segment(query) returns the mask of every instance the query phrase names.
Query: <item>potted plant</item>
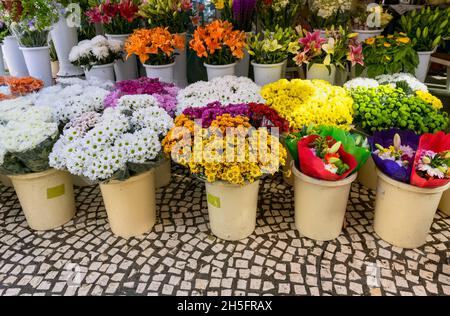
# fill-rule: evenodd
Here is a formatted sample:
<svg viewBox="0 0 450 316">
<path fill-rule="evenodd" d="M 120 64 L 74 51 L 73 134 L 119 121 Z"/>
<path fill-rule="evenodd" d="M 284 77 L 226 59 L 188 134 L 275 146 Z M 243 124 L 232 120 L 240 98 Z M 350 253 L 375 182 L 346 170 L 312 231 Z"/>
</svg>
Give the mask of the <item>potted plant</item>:
<svg viewBox="0 0 450 316">
<path fill-rule="evenodd" d="M 192 31 L 193 27 L 198 25 L 203 18 L 204 3 L 188 0 L 178 1 L 180 0 L 150 0 L 143 1 L 139 8 L 139 15 L 146 19 L 150 27 L 160 27 L 164 28 L 168 27 L 169 32 L 180 36 L 185 39 L 182 49 L 176 49 L 175 59 L 174 80 L 175 84 L 179 87 L 186 87 L 188 83 L 187 78 L 187 42 L 188 34 Z"/>
<path fill-rule="evenodd" d="M 193 107 L 203 107 L 208 104 L 214 102 L 219 102 L 223 105 L 247 103 L 263 103 L 264 101 L 260 94 L 261 88 L 250 79 L 245 77 L 226 76 L 224 77 L 218 77 L 210 81 L 200 81 L 190 85 L 179 92 L 177 97 L 178 101 L 176 114 L 181 114 L 186 108 Z"/>
<path fill-rule="evenodd" d="M 385 27 L 389 24 L 393 17 L 385 10 L 384 10 L 382 5 L 375 3 L 371 3 L 367 4 L 367 6 L 364 2 L 360 4 L 358 2 L 352 13 L 352 26 L 353 32 L 358 33 L 358 41 L 363 42 L 367 39 L 373 37 L 379 36 L 383 31 Z"/>
<path fill-rule="evenodd" d="M 116 1 L 106 0 L 102 0 L 99 4 L 90 8 L 86 13 L 89 23 L 93 24 L 98 23 L 102 25 L 105 32 L 105 36 L 110 40 L 113 39 L 119 41 L 124 45 L 126 40 L 133 31 L 141 26 L 141 21 L 138 17 L 139 6 L 140 1 L 134 0 L 122 0 Z M 138 77 L 137 58 L 133 56 L 124 61 L 119 60 L 115 63 L 114 67 L 117 81 L 136 79 Z"/>
<path fill-rule="evenodd" d="M 341 27 L 337 30 L 332 29 L 326 32 L 326 38 L 321 38 L 318 30 L 313 33 L 303 31 L 303 36 L 299 41 L 300 47 L 294 59 L 297 65 L 301 66 L 307 64 L 307 79 L 320 79 L 335 85 L 337 69 L 342 70 L 347 74 L 347 60 L 351 60 L 352 65 L 359 64 L 364 65 L 363 60 L 362 47 L 354 39 L 357 35 L 353 33 L 349 34 Z"/>
<path fill-rule="evenodd" d="M 254 69 L 254 75 L 256 84 L 263 86 L 270 83 L 278 81 L 283 76 L 283 67 L 289 54 L 295 54 L 298 49 L 297 40 L 295 32 L 292 28 L 283 29 L 277 26 L 274 32 L 265 31 L 261 34 L 251 35 L 247 42 L 248 52 L 253 58 L 251 63 Z"/>
<path fill-rule="evenodd" d="M 414 73 L 419 61 L 417 53 L 414 49 L 410 39 L 405 33 L 398 33 L 385 36 L 380 35 L 380 36 L 368 38 L 363 44 L 363 50 L 365 67 L 356 67 L 356 75 L 360 76 L 364 69 L 364 76 L 368 76 L 370 78 L 385 74 L 393 74 L 401 72 Z"/>
<path fill-rule="evenodd" d="M 146 69 L 147 77 L 152 78 L 157 78 L 163 82 L 172 83 L 174 82 L 174 72 L 176 49 L 184 49 L 185 38 L 177 34 L 171 34 L 167 28 L 157 27 L 151 29 L 143 29 L 135 30 L 126 42 L 125 47 L 127 54 L 127 58 L 133 55 L 137 55 Z"/>
<path fill-rule="evenodd" d="M 212 233 L 219 238 L 226 240 L 239 240 L 247 238 L 255 230 L 259 184 L 259 178 L 265 174 L 272 174 L 278 171 L 279 166 L 283 164 L 286 154 L 285 150 L 279 144 L 278 138 L 268 133 L 267 128 L 251 129 L 251 125 L 247 116 L 238 114 L 246 110 L 237 105 L 234 111 L 238 115 L 234 116 L 226 111 L 221 114 L 212 117 L 208 124 L 203 127 L 204 121 L 199 126 L 188 116 L 183 114 L 176 118 L 174 127 L 168 134 L 163 142 L 165 152 L 170 155 L 175 162 L 187 168 L 195 175 L 205 181 L 209 217 Z M 266 144 L 263 150 L 259 150 L 255 147 L 258 139 Z M 193 144 L 196 137 L 201 137 L 201 148 Z"/>
<path fill-rule="evenodd" d="M 100 182 L 100 187 L 111 228 L 114 234 L 124 238 L 141 235 L 151 230 L 156 220 L 155 188 L 154 169 L 161 159 L 161 139 L 173 125 L 173 120 L 165 111 L 149 102 L 133 102 L 135 96 L 129 96 L 116 108 L 108 108 L 101 114 L 94 112 L 86 112 L 68 123 L 61 138 L 56 144 L 50 156 L 50 164 L 57 169 L 66 170 L 73 174 L 85 177 L 91 181 Z M 144 96 L 151 100 L 152 96 Z"/>
<path fill-rule="evenodd" d="M 354 123 L 358 131 L 362 131 L 362 134 L 370 136 L 375 132 L 395 128 L 412 130 L 419 134 L 442 131 L 446 130 L 448 123 L 448 116 L 446 112 L 441 111 L 442 103 L 428 92 L 420 90 L 412 90 L 422 86 L 414 83 L 418 80 L 412 80 L 410 75 L 404 74 L 400 76 L 384 76 L 379 79 L 385 82 L 395 82 L 388 85 L 370 86 L 365 85 L 361 80 L 355 79 L 359 81 L 359 86 L 355 86 L 348 91 L 353 99 L 355 111 L 354 119 Z M 377 183 L 375 164 L 370 158 L 368 162 L 359 172 L 359 181 L 368 188 L 375 190 Z M 347 87 L 354 86 L 351 81 Z M 405 80 L 410 80 L 410 86 Z M 404 79 L 401 81 L 395 81 L 398 79 Z"/>
<path fill-rule="evenodd" d="M 424 245 L 443 192 L 450 187 L 450 176 L 449 172 L 450 160 L 450 136 L 440 132 L 433 134 L 425 134 L 420 137 L 411 131 L 402 131 L 393 129 L 381 132 L 376 132 L 370 141 L 373 158 L 377 167 L 378 181 L 374 223 L 375 232 L 384 240 L 398 247 L 407 248 L 417 248 Z"/>
<path fill-rule="evenodd" d="M 2 52 L 10 75 L 17 77 L 25 77 L 29 75 L 22 52 L 19 47 L 18 41 L 14 33 L 11 34 L 9 26 L 14 22 L 20 21 L 23 9 L 20 0 L 9 1 L 1 0 L 0 3 L 0 19 L 6 26 L 6 30 L 1 31 L 5 36 L 2 41 Z"/>
<path fill-rule="evenodd" d="M 68 173 L 55 170 L 49 166 L 49 154 L 59 136 L 58 124 L 54 122 L 51 108 L 42 106 L 38 107 L 32 105 L 32 98 L 24 97 L 2 102 L 0 113 L 1 120 L 0 147 L 0 171 L 3 175 L 7 175 L 11 180 L 28 223 L 33 230 L 49 230 L 60 226 L 72 219 L 75 213 L 75 205 L 72 182 Z"/>
<path fill-rule="evenodd" d="M 338 237 L 342 230 L 351 185 L 357 176 L 356 170 L 365 163 L 370 154 L 368 148 L 362 146 L 363 142 L 357 143 L 351 134 L 334 127 L 320 126 L 316 129 L 310 126 L 301 133 L 297 133 L 288 136 L 287 143 L 288 148 L 294 158 L 292 165 L 292 170 L 295 180 L 294 188 L 295 196 L 295 219 L 296 227 L 302 235 L 315 240 L 332 240 Z"/>
<path fill-rule="evenodd" d="M 77 46 L 73 47 L 69 55 L 70 62 L 84 69 L 86 78 L 89 80 L 93 78 L 115 82 L 114 69 L 114 65 L 116 61 L 123 58 L 123 46 L 121 42 L 116 40 L 108 40 L 106 37 L 99 35 L 90 40 L 81 41 Z"/>
<path fill-rule="evenodd" d="M 427 76 L 431 55 L 445 38 L 450 37 L 450 26 L 449 22 L 450 8 L 442 9 L 438 7 L 433 9 L 429 6 L 418 10 L 413 10 L 401 16 L 399 25 L 401 30 L 411 39 L 413 47 L 417 52 L 419 57 L 419 63 L 415 70 L 415 75 L 420 81 L 424 82 Z"/>
<path fill-rule="evenodd" d="M 256 12 L 257 0 L 234 0 L 230 1 L 213 1 L 214 6 L 219 15 L 221 20 L 226 20 L 233 24 L 235 29 L 245 32 L 248 37 L 252 35 L 252 24 Z M 250 56 L 246 48 L 244 51 L 244 57 L 237 62 L 235 75 L 239 76 L 249 77 Z"/>
<path fill-rule="evenodd" d="M 246 36 L 244 32 L 233 29 L 233 25 L 227 21 L 215 20 L 204 27 L 200 26 L 194 31 L 194 37 L 190 42 L 190 47 L 196 52 L 197 56 L 204 60 L 204 64 L 207 69 L 208 76 L 208 80 L 223 76 L 235 74 L 236 61 L 244 57 L 245 40 Z"/>
<path fill-rule="evenodd" d="M 174 84 L 170 84 L 154 79 L 144 77 L 136 80 L 124 81 L 117 83 L 113 89 L 104 100 L 105 108 L 113 107 L 112 108 L 120 106 L 121 103 L 128 102 L 129 96 L 139 95 L 134 100 L 135 103 L 142 103 L 142 102 L 163 108 L 172 118 L 175 114 L 177 103 L 177 95 L 179 90 Z M 155 183 L 156 189 L 166 186 L 171 182 L 171 166 L 170 159 L 164 156 L 164 159 L 159 166 L 155 167 Z"/>
<path fill-rule="evenodd" d="M 33 1 L 29 0 L 21 0 L 23 9 L 19 22 L 11 22 L 10 28 L 17 38 L 25 60 L 29 74 L 44 81 L 45 85 L 49 86 L 53 84 L 53 80 L 51 70 L 50 52 L 48 42 L 49 33 L 52 26 L 58 18 L 58 9 L 55 3 L 44 0 Z"/>
</svg>

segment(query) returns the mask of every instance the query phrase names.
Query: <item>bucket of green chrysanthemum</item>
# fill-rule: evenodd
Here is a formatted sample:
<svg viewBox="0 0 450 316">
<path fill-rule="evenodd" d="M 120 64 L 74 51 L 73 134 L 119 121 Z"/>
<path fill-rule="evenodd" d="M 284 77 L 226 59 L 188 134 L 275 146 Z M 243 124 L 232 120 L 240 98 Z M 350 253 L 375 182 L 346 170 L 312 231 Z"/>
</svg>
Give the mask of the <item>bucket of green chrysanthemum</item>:
<svg viewBox="0 0 450 316">
<path fill-rule="evenodd" d="M 175 126 L 166 137 L 164 141 L 165 152 L 170 155 L 175 162 L 187 168 L 195 175 L 205 181 L 207 206 L 212 234 L 224 240 L 240 240 L 246 238 L 255 231 L 260 177 L 277 172 L 285 162 L 286 152 L 276 136 L 270 134 L 266 128 L 252 128 L 249 117 L 242 114 L 234 116 L 227 113 L 222 115 L 215 116 L 211 121 L 203 120 L 203 126 L 199 125 L 185 114 L 180 115 L 175 121 Z M 200 138 L 194 137 L 195 130 Z M 264 143 L 267 144 L 263 148 L 259 147 Z"/>
<path fill-rule="evenodd" d="M 440 200 L 443 192 L 450 187 L 450 135 L 445 135 L 442 131 L 435 134 L 425 134 L 420 137 L 411 131 L 391 130 L 375 133 L 370 141 L 372 149 L 372 156 L 377 167 L 378 181 L 375 207 L 374 230 L 384 240 L 396 246 L 404 248 L 417 248 L 425 244 Z"/>
<path fill-rule="evenodd" d="M 60 226 L 71 220 L 75 214 L 75 203 L 71 178 L 68 173 L 52 169 L 49 165 L 49 154 L 59 136 L 58 124 L 53 121 L 52 109 L 44 106 L 32 106 L 31 99 L 20 98 L 10 101 L 9 105 L 3 104 L 0 113 L 0 120 L 5 124 L 0 126 L 0 173 L 9 177 L 14 188 L 28 224 L 33 230 L 49 230 Z"/>
</svg>

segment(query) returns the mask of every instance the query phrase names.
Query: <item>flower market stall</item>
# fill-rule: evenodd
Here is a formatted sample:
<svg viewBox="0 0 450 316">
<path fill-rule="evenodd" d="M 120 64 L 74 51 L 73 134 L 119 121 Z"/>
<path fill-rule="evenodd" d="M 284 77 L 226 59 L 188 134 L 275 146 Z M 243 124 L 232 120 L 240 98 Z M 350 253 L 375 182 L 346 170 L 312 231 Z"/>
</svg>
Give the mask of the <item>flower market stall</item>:
<svg viewBox="0 0 450 316">
<path fill-rule="evenodd" d="M 10 197 L 0 196 L 0 209 L 16 196 L 28 225 L 20 226 L 50 234 L 65 227 L 76 226 L 77 215 L 96 221 L 96 213 L 86 215 L 80 207 L 86 200 L 105 212 L 105 234 L 132 242 L 137 250 L 143 239 L 158 236 L 166 222 L 176 222 L 188 212 L 195 212 L 193 226 L 204 226 L 213 245 L 251 244 L 258 249 L 261 238 L 270 231 L 264 223 L 267 212 L 278 212 L 276 224 L 292 230 L 293 234 L 324 249 L 358 230 L 359 224 L 347 218 L 359 191 L 369 196 L 356 211 L 370 212 L 367 235 L 393 248 L 412 249 L 427 247 L 439 209 L 447 214 L 450 209 L 450 182 L 449 99 L 428 88 L 430 77 L 441 70 L 429 69 L 431 52 L 448 49 L 450 6 L 427 6 L 398 17 L 386 6 L 375 1 L 209 0 L 100 0 L 96 1 L 0 0 L 0 187 L 12 186 Z M 168 243 L 190 228 L 177 223 L 160 244 Z M 57 58 L 59 71 L 52 77 L 51 64 Z M 276 256 L 280 258 L 291 252 L 287 249 Z M 191 80 L 205 74 L 204 81 Z M 161 246 L 163 256 L 171 253 Z M 308 243 L 298 243 L 299 249 Z"/>
</svg>

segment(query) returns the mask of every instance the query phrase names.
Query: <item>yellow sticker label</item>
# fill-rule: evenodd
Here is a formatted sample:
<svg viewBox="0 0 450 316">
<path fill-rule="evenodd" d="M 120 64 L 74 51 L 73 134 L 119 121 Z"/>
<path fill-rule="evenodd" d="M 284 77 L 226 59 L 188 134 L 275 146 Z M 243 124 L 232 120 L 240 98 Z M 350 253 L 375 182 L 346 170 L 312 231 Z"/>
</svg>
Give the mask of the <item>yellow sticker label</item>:
<svg viewBox="0 0 450 316">
<path fill-rule="evenodd" d="M 49 188 L 47 190 L 47 199 L 51 199 L 56 198 L 65 194 L 65 184 L 61 184 L 61 185 L 55 187 Z"/>
<path fill-rule="evenodd" d="M 220 198 L 212 195 L 211 194 L 207 194 L 207 200 L 209 204 L 217 208 L 219 208 L 221 207 Z"/>
</svg>

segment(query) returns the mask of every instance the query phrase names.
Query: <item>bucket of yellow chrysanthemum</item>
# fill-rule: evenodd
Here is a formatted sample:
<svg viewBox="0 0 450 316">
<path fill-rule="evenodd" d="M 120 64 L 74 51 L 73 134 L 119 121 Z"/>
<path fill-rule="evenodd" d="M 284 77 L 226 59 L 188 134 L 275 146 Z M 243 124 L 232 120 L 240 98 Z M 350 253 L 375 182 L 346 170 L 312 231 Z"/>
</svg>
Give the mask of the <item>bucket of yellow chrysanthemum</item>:
<svg viewBox="0 0 450 316">
<path fill-rule="evenodd" d="M 199 122 L 194 121 L 193 115 L 189 115 L 189 110 L 175 119 L 175 126 L 169 133 L 163 142 L 165 152 L 170 155 L 175 162 L 188 168 L 192 173 L 205 181 L 207 203 L 211 230 L 214 235 L 225 240 L 239 240 L 247 238 L 254 231 L 256 224 L 257 205 L 260 179 L 263 175 L 274 174 L 285 163 L 286 153 L 285 149 L 280 145 L 278 137 L 270 134 L 266 127 L 252 128 L 247 105 L 234 105 L 228 111 L 224 108 L 218 109 L 217 113 L 212 113 L 212 108 L 208 108 L 209 115 Z M 190 114 L 198 114 L 198 108 Z"/>
</svg>

